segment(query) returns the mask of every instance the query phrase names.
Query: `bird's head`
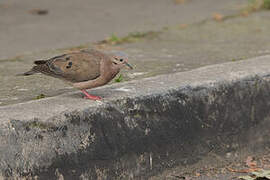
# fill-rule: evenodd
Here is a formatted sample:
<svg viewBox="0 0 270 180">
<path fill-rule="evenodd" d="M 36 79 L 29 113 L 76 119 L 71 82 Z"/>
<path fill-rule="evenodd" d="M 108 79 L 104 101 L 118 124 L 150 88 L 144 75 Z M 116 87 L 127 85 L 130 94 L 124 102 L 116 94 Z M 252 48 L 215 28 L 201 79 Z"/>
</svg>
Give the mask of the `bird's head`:
<svg viewBox="0 0 270 180">
<path fill-rule="evenodd" d="M 134 69 L 133 68 L 128 62 L 128 56 L 124 53 L 120 52 L 116 52 L 118 53 L 114 53 L 112 56 L 112 58 L 113 66 L 114 66 L 120 69 L 126 66 L 130 68 L 130 69 Z"/>
</svg>

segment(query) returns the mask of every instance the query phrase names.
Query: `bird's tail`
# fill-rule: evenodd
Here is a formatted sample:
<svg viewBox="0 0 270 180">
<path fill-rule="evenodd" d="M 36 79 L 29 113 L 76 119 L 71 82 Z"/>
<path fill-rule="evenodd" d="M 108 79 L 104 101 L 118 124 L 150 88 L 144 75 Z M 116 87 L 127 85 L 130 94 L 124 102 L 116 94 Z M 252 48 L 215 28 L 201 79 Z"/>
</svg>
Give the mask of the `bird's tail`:
<svg viewBox="0 0 270 180">
<path fill-rule="evenodd" d="M 27 76 L 32 75 L 36 73 L 38 73 L 38 72 L 32 69 L 31 70 L 24 73 L 16 74 L 16 76 Z"/>
<path fill-rule="evenodd" d="M 35 63 L 33 64 L 39 65 L 48 63 L 47 62 L 47 60 L 37 60 L 33 62 Z"/>
</svg>

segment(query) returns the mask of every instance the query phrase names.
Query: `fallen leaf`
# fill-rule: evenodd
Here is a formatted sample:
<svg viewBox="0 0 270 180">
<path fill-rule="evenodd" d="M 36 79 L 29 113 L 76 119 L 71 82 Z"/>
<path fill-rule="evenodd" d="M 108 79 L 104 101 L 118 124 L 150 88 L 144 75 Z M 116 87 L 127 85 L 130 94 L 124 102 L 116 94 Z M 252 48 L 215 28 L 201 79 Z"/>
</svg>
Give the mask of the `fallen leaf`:
<svg viewBox="0 0 270 180">
<path fill-rule="evenodd" d="M 121 73 L 118 78 L 115 79 L 115 82 L 119 82 L 123 81 L 123 75 Z"/>
<path fill-rule="evenodd" d="M 246 165 L 251 168 L 253 168 L 257 166 L 257 162 L 253 160 L 254 159 L 250 156 L 248 156 L 245 162 L 246 162 Z"/>
<path fill-rule="evenodd" d="M 222 21 L 224 17 L 224 16 L 218 13 L 215 13 L 213 16 L 214 20 L 218 21 Z"/>
<path fill-rule="evenodd" d="M 256 171 L 260 171 L 262 169 L 260 168 L 255 168 L 241 169 L 238 170 L 230 168 L 226 168 L 231 172 L 244 173 L 248 173 Z"/>
</svg>

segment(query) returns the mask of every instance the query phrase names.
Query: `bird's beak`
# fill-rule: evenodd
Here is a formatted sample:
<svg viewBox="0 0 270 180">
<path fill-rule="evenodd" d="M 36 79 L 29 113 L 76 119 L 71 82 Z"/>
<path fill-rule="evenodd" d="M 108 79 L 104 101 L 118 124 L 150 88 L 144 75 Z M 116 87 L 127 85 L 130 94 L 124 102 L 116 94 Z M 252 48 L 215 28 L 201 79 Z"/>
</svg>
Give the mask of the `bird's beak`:
<svg viewBox="0 0 270 180">
<path fill-rule="evenodd" d="M 123 63 L 131 69 L 133 69 L 133 68 L 129 63 L 125 62 Z"/>
</svg>

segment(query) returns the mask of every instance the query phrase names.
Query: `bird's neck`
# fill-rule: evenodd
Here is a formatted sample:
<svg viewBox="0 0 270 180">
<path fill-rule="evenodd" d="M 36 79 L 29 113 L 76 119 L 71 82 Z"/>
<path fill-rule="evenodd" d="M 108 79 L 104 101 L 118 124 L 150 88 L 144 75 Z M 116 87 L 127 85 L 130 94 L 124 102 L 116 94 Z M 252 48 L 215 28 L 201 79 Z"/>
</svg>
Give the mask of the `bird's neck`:
<svg viewBox="0 0 270 180">
<path fill-rule="evenodd" d="M 110 82 L 120 71 L 120 67 L 118 66 L 114 66 L 111 61 L 105 61 L 101 62 L 101 72 L 99 77 L 93 80 L 86 81 L 82 82 L 74 83 L 73 84 L 74 87 L 80 89 L 88 89 L 93 88 L 104 85 Z"/>
<path fill-rule="evenodd" d="M 104 71 L 104 76 L 105 78 L 108 82 L 112 80 L 120 71 L 120 68 L 116 66 L 111 65 L 109 69 L 109 71 L 108 69 L 105 73 Z"/>
</svg>

